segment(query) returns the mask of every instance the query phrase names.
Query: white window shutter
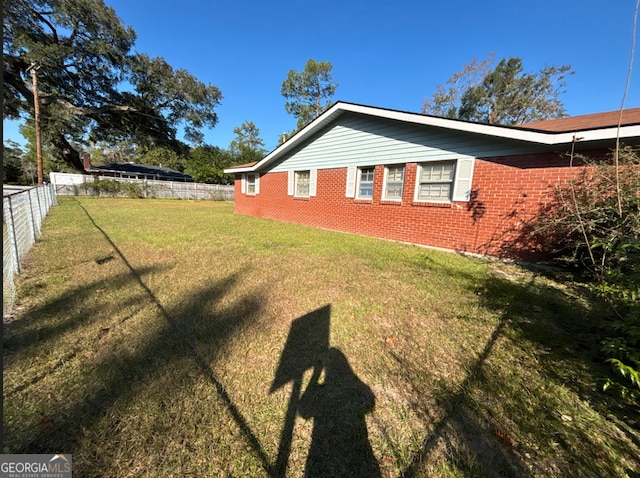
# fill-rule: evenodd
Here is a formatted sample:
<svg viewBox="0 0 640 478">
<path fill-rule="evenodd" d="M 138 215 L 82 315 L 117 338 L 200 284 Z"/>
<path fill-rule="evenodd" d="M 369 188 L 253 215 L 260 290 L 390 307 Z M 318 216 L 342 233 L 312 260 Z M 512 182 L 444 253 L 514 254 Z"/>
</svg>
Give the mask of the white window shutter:
<svg viewBox="0 0 640 478">
<path fill-rule="evenodd" d="M 246 174 L 242 174 L 241 177 L 241 193 L 246 194 Z"/>
<path fill-rule="evenodd" d="M 288 194 L 289 196 L 293 196 L 294 192 L 294 171 L 288 171 Z"/>
<path fill-rule="evenodd" d="M 348 167 L 347 169 L 346 192 L 345 196 L 348 198 L 354 198 L 355 196 L 356 177 L 357 169 L 356 167 Z"/>
<path fill-rule="evenodd" d="M 311 168 L 310 173 L 309 195 L 311 197 L 312 197 L 316 196 L 317 186 L 317 169 L 312 169 Z"/>
<path fill-rule="evenodd" d="M 474 159 L 472 158 L 466 158 L 464 159 L 459 159 L 456 165 L 455 182 L 453 196 L 453 201 L 460 201 L 464 202 L 469 201 L 470 197 L 472 182 Z"/>
<path fill-rule="evenodd" d="M 259 194 L 260 184 L 260 175 L 256 173 L 255 176 L 255 193 L 256 195 Z"/>
</svg>

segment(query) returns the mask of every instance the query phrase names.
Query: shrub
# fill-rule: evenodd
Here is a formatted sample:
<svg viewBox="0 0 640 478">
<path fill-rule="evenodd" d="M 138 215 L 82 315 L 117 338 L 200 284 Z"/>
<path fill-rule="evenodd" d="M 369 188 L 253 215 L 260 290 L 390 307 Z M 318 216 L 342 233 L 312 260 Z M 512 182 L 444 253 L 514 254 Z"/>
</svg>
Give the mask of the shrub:
<svg viewBox="0 0 640 478">
<path fill-rule="evenodd" d="M 98 195 L 102 195 L 114 197 L 119 196 L 124 196 L 134 198 L 143 198 L 152 197 L 151 189 L 148 185 L 140 182 L 126 182 L 109 179 L 97 179 L 97 180 L 83 184 L 82 187 L 87 194 Z"/>
<path fill-rule="evenodd" d="M 627 147 L 620 149 L 618 160 L 597 160 L 581 157 L 585 166 L 575 180 L 557 188 L 554 201 L 537 220 L 535 234 L 555 238 L 556 252 L 561 259 L 580 270 L 591 283 L 593 290 L 610 305 L 614 319 L 609 322 L 607 329 L 607 337 L 602 343 L 602 351 L 616 373 L 616 378 L 606 378 L 604 389 L 616 389 L 622 396 L 636 399 L 640 397 L 640 190 L 640 158 L 638 149 Z"/>
</svg>

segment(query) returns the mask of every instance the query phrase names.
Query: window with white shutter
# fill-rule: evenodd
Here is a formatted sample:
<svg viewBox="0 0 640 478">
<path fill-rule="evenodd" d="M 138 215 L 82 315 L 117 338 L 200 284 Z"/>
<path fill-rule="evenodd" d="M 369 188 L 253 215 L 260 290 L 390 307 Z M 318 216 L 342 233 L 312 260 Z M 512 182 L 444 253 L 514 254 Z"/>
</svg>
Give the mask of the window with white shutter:
<svg viewBox="0 0 640 478">
<path fill-rule="evenodd" d="M 247 174 L 246 177 L 246 194 L 249 195 L 253 195 L 257 194 L 257 175 L 255 174 Z"/>
<path fill-rule="evenodd" d="M 417 201 L 450 202 L 452 197 L 455 173 L 455 161 L 434 161 L 426 163 L 418 164 L 415 197 L 416 202 Z"/>
<path fill-rule="evenodd" d="M 373 198 L 373 193 L 374 175 L 375 167 L 367 167 L 365 168 L 359 168 L 357 175 L 357 181 L 356 196 L 358 199 L 362 199 L 369 200 Z"/>
<path fill-rule="evenodd" d="M 310 197 L 310 170 L 305 171 L 295 171 L 295 197 Z"/>
</svg>

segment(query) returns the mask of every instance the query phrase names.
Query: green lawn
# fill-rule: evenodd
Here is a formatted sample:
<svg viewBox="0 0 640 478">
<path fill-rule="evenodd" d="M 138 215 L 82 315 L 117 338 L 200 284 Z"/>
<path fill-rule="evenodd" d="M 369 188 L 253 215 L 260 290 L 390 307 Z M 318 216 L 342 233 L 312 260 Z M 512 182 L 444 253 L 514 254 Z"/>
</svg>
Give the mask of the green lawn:
<svg viewBox="0 0 640 478">
<path fill-rule="evenodd" d="M 283 476 L 318 476 L 639 476 L 638 408 L 619 406 L 616 399 L 599 391 L 599 379 L 609 373 L 598 354 L 600 310 L 578 289 L 519 267 L 401 244 L 235 215 L 232 203 L 62 197 L 45 222 L 42 240 L 31 250 L 18 281 L 17 315 L 4 331 L 4 451 L 15 453 L 73 453 L 74 476 Z"/>
</svg>

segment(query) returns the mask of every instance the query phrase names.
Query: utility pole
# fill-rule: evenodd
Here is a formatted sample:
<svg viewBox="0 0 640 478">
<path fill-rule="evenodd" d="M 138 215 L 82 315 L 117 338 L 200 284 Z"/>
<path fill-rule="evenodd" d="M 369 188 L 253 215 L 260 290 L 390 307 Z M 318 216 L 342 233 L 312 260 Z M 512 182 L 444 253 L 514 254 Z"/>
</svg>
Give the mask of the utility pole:
<svg viewBox="0 0 640 478">
<path fill-rule="evenodd" d="M 37 172 L 38 185 L 43 185 L 43 164 L 41 146 L 40 118 L 39 107 L 39 101 L 37 83 L 37 71 L 40 67 L 33 62 L 28 70 L 31 74 L 33 83 L 34 107 L 36 142 Z"/>
</svg>

